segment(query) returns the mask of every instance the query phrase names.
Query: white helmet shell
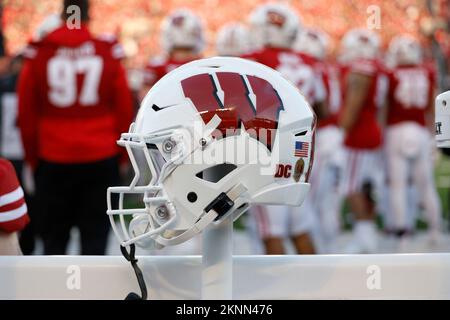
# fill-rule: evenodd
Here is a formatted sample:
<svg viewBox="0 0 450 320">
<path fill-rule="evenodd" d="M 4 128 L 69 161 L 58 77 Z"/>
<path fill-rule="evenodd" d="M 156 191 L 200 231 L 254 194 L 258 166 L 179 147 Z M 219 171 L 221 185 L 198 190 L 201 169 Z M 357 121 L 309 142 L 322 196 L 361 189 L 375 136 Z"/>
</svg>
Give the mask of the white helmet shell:
<svg viewBox="0 0 450 320">
<path fill-rule="evenodd" d="M 239 217 L 251 204 L 266 204 L 300 206 L 309 188 L 308 178 L 312 164 L 314 145 L 315 115 L 305 99 L 294 86 L 274 70 L 256 62 L 234 57 L 217 57 L 195 61 L 184 65 L 169 73 L 153 86 L 142 103 L 135 122 L 128 133 L 122 134 L 119 145 L 126 147 L 136 175 L 129 187 L 112 187 L 108 189 L 108 212 L 115 233 L 122 245 L 137 244 L 146 239 L 152 239 L 162 246 L 178 244 L 189 239 L 211 223 L 219 223 L 228 216 Z M 124 209 L 123 200 L 126 194 L 143 194 L 143 206 L 135 209 Z M 146 165 L 138 165 L 135 158 L 136 153 L 142 153 Z M 139 180 L 146 172 L 151 178 L 148 183 L 138 185 Z M 119 194 L 119 206 L 113 208 L 112 194 Z M 136 220 L 131 230 L 127 224 L 127 215 Z M 120 226 L 116 225 L 115 218 L 118 214 Z M 143 218 L 149 227 L 143 225 Z"/>
<path fill-rule="evenodd" d="M 422 63 L 422 49 L 420 44 L 417 40 L 410 36 L 406 35 L 398 35 L 392 39 L 389 45 L 388 53 L 394 66 L 409 65 L 416 65 Z"/>
<path fill-rule="evenodd" d="M 307 54 L 317 59 L 321 60 L 325 59 L 329 40 L 327 35 L 323 31 L 316 29 L 310 28 L 306 28 L 299 33 L 294 43 L 293 48 L 296 51 Z"/>
<path fill-rule="evenodd" d="M 252 36 L 254 36 L 257 44 L 261 46 L 269 46 L 287 48 L 291 47 L 301 26 L 301 23 L 298 17 L 294 12 L 294 9 L 286 5 L 277 3 L 269 3 L 257 7 L 250 15 L 249 21 L 251 28 Z"/>
<path fill-rule="evenodd" d="M 165 52 L 169 53 L 176 48 L 190 48 L 199 54 L 205 47 L 204 30 L 203 24 L 200 18 L 191 11 L 187 9 L 177 9 L 170 14 L 163 20 L 161 28 L 161 45 Z"/>
<path fill-rule="evenodd" d="M 230 23 L 225 25 L 219 30 L 217 34 L 216 47 L 217 54 L 221 56 L 240 56 L 250 51 L 252 46 L 251 45 L 250 35 L 248 30 L 243 24 L 239 23 Z"/>
<path fill-rule="evenodd" d="M 341 42 L 341 57 L 340 57 L 342 61 L 350 61 L 356 59 L 373 59 L 378 58 L 380 51 L 380 39 L 378 35 L 374 32 L 368 29 L 356 28 L 348 31 L 344 36 Z"/>
<path fill-rule="evenodd" d="M 442 148 L 450 148 L 450 91 L 447 91 L 438 95 L 435 100 L 435 121 L 436 137 L 437 147 Z"/>
</svg>

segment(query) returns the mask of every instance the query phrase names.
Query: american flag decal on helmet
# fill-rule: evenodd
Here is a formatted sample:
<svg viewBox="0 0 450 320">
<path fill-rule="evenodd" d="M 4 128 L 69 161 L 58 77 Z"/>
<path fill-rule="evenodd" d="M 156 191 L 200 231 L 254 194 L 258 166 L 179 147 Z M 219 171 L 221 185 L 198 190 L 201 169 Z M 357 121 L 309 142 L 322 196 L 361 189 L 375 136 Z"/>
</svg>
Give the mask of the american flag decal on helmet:
<svg viewBox="0 0 450 320">
<path fill-rule="evenodd" d="M 293 154 L 297 157 L 308 157 L 309 147 L 309 143 L 307 142 L 302 142 L 296 141 L 295 144 L 295 154 Z"/>
</svg>

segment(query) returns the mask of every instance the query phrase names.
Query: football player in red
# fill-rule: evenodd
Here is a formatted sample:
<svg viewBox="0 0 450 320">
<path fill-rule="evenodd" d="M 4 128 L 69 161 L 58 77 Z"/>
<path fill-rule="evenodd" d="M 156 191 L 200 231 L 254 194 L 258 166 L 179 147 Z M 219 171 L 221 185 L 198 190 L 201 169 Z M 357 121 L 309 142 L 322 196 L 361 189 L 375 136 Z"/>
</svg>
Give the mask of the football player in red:
<svg viewBox="0 0 450 320">
<path fill-rule="evenodd" d="M 200 17 L 193 12 L 187 9 L 176 9 L 165 17 L 161 25 L 160 43 L 163 51 L 163 55 L 158 57 L 152 58 L 144 70 L 143 84 L 139 94 L 139 99 L 142 101 L 145 96 L 154 84 L 169 72 L 186 63 L 202 58 L 202 52 L 206 45 L 205 41 L 204 26 Z M 155 254 L 162 255 L 182 255 L 199 254 L 201 249 L 199 238 L 195 238 L 179 246 L 161 249 L 155 252 Z M 145 161 L 145 159 L 138 158 L 137 162 Z"/>
<path fill-rule="evenodd" d="M 434 181 L 432 152 L 435 147 L 434 136 L 434 101 L 436 81 L 434 71 L 423 62 L 422 49 L 418 41 L 409 36 L 401 35 L 392 39 L 388 52 L 393 66 L 389 74 L 390 81 L 386 119 L 387 125 L 385 146 L 390 199 L 390 211 L 395 235 L 400 238 L 399 250 L 403 250 L 407 244 L 408 236 L 414 227 L 407 217 L 407 192 L 410 180 L 418 192 L 418 199 L 414 199 L 414 206 L 418 206 L 420 202 L 423 206 L 430 230 L 430 240 L 435 243 L 440 237 L 440 231 L 442 226 L 440 205 Z"/>
<path fill-rule="evenodd" d="M 6 159 L 0 158 L 0 255 L 20 255 L 21 253 L 17 235 L 17 232 L 21 231 L 29 222 L 29 218 L 27 212 L 27 207 L 24 198 L 24 193 L 20 185 L 13 165 Z"/>
<path fill-rule="evenodd" d="M 38 228 L 43 239 L 45 254 L 65 254 L 72 226 L 80 229 L 82 254 L 105 254 L 109 225 L 104 198 L 107 187 L 118 180 L 119 170 L 119 151 L 116 141 L 122 131 L 127 129 L 133 115 L 132 99 L 121 60 L 124 56 L 121 46 L 113 39 L 102 39 L 94 37 L 88 29 L 89 13 L 89 0 L 65 0 L 62 15 L 62 25 L 48 34 L 41 40 L 30 44 L 25 52 L 25 61 L 19 81 L 19 121 L 25 152 L 25 159 L 35 171 L 36 199 L 39 213 Z M 79 6 L 81 15 L 72 17 L 68 8 L 73 5 Z"/>
<path fill-rule="evenodd" d="M 311 105 L 315 107 L 325 99 L 325 92 L 323 80 L 314 67 L 317 61 L 313 57 L 299 54 L 291 48 L 300 28 L 300 21 L 292 8 L 282 4 L 265 4 L 256 8 L 250 15 L 250 29 L 257 45 L 263 48 L 243 57 L 262 63 L 278 71 L 287 79 L 297 86 Z M 316 253 L 310 233 L 314 225 L 312 216 L 306 211 L 301 212 L 296 208 L 290 208 L 282 206 L 256 206 L 251 211 L 257 222 L 259 235 L 263 240 L 266 254 L 285 254 L 283 239 L 288 237 L 292 239 L 298 253 L 307 254 Z M 305 153 L 310 150 L 303 150 Z"/>
<path fill-rule="evenodd" d="M 375 221 L 375 211 L 374 192 L 380 183 L 382 168 L 379 150 L 382 142 L 381 128 L 377 120 L 379 108 L 383 106 L 387 90 L 387 79 L 384 73 L 383 68 L 378 59 L 380 48 L 380 41 L 377 34 L 367 29 L 352 29 L 346 33 L 342 41 L 343 83 L 344 97 L 343 106 L 339 119 L 339 125 L 342 129 L 344 134 L 344 158 L 346 166 L 343 177 L 343 191 L 349 202 L 351 211 L 355 216 L 355 222 L 353 228 L 353 238 L 346 251 L 350 253 L 374 253 L 377 249 L 377 231 Z"/>
<path fill-rule="evenodd" d="M 34 200 L 34 188 L 32 174 L 29 166 L 24 166 L 24 152 L 18 124 L 17 82 L 23 62 L 23 57 L 22 52 L 11 60 L 10 65 L 7 75 L 1 77 L 0 82 L 0 93 L 1 97 L 0 104 L 0 117 L 2 121 L 0 133 L 0 156 L 10 160 L 14 167 L 20 182 L 24 186 L 25 198 L 27 203 L 30 222 L 20 233 L 19 241 L 23 254 L 32 254 L 35 248 L 35 241 L 36 235 L 33 216 L 35 211 Z M 33 41 L 38 41 L 44 38 L 50 32 L 59 27 L 62 23 L 61 16 L 55 14 L 46 17 L 36 30 L 33 36 Z"/>
<path fill-rule="evenodd" d="M 312 66 L 322 74 L 326 95 L 326 100 L 316 104 L 316 114 L 318 118 L 316 133 L 316 147 L 314 153 L 314 165 L 310 176 L 311 188 L 299 211 L 310 211 L 317 224 L 315 242 L 319 253 L 332 253 L 336 251 L 335 245 L 339 230 L 339 218 L 341 199 L 339 184 L 343 168 L 342 153 L 342 133 L 337 124 L 338 114 L 342 104 L 342 94 L 340 86 L 339 69 L 334 63 L 325 60 L 327 55 L 328 36 L 323 31 L 312 28 L 305 28 L 298 35 L 293 47 L 299 53 L 303 59 L 317 62 Z"/>
<path fill-rule="evenodd" d="M 164 56 L 153 58 L 146 67 L 144 71 L 144 81 L 140 96 L 141 101 L 153 85 L 166 74 L 179 66 L 202 57 L 202 52 L 205 46 L 204 29 L 201 19 L 195 14 L 189 10 L 185 9 L 177 9 L 168 15 L 163 21 L 161 27 L 161 38 L 160 42 L 164 52 Z"/>
</svg>

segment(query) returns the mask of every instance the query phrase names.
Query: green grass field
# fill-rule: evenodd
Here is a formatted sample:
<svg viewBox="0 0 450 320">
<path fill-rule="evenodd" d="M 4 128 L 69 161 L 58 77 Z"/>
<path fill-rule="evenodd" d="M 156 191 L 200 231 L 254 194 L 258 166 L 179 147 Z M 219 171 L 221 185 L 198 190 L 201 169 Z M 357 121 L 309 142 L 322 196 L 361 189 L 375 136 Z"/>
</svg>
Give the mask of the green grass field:
<svg viewBox="0 0 450 320">
<path fill-rule="evenodd" d="M 435 172 L 435 179 L 438 190 L 439 195 L 441 200 L 443 215 L 446 221 L 450 220 L 449 219 L 449 203 L 450 181 L 450 157 L 441 154 L 438 161 Z"/>
<path fill-rule="evenodd" d="M 450 157 L 444 155 L 440 153 L 438 157 L 437 163 L 435 169 L 435 181 L 441 204 L 442 208 L 442 213 L 445 221 L 449 221 L 449 203 L 450 181 Z M 349 213 L 348 204 L 344 202 L 341 213 L 342 221 L 344 225 L 344 229 L 349 230 L 352 224 L 351 221 L 352 219 Z M 419 215 L 416 225 L 417 229 L 422 230 L 427 229 L 427 224 L 423 217 Z M 379 214 L 376 221 L 381 229 L 383 226 L 383 219 Z"/>
</svg>

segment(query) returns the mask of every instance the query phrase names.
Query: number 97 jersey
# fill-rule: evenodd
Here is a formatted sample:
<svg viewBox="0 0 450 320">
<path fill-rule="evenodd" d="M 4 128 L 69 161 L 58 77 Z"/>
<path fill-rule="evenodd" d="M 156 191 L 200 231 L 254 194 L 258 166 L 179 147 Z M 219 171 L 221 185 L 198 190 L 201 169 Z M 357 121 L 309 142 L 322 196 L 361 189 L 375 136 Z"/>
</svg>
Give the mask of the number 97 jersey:
<svg viewBox="0 0 450 320">
<path fill-rule="evenodd" d="M 59 163 L 81 163 L 102 160 L 117 155 L 119 151 L 115 142 L 121 131 L 127 128 L 132 116 L 132 99 L 121 60 L 124 55 L 121 47 L 113 37 L 94 38 L 85 26 L 73 30 L 63 26 L 46 36 L 43 40 L 29 45 L 24 54 L 26 60 L 21 73 L 19 84 L 19 123 L 25 148 L 25 157 L 28 162 L 32 163 L 39 159 Z"/>
<path fill-rule="evenodd" d="M 105 112 L 109 102 L 111 90 L 119 62 L 117 60 L 123 58 L 121 47 L 113 39 L 109 41 L 101 39 L 90 38 L 86 33 L 86 41 L 73 47 L 66 43 L 59 45 L 52 45 L 45 40 L 31 45 L 26 49 L 26 57 L 33 62 L 33 68 L 34 76 L 41 82 L 38 90 L 42 95 L 43 113 L 51 115 L 63 115 L 74 114 L 78 116 Z M 72 33 L 67 36 L 73 37 Z"/>
<path fill-rule="evenodd" d="M 426 114 L 430 109 L 433 98 L 433 94 L 435 83 L 435 75 L 434 70 L 424 65 L 414 65 L 410 66 L 400 66 L 393 69 L 389 75 L 390 80 L 389 97 L 389 105 L 387 119 L 387 124 L 392 125 L 406 121 L 411 121 L 423 126 L 426 126 Z"/>
</svg>

